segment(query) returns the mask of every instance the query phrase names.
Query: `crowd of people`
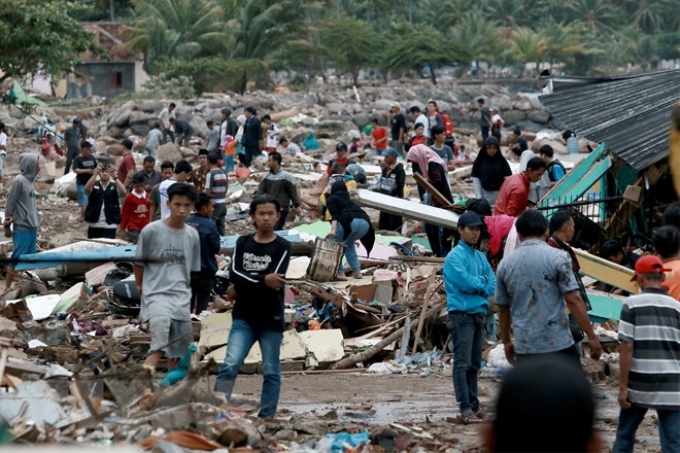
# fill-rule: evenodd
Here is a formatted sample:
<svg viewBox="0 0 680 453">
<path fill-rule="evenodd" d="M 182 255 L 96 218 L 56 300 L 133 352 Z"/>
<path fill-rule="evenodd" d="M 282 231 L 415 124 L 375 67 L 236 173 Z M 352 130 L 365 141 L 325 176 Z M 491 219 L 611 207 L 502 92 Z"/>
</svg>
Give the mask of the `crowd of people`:
<svg viewBox="0 0 680 453">
<path fill-rule="evenodd" d="M 585 337 L 591 357 L 597 361 L 603 350 L 587 315 L 591 303 L 580 276 L 579 260 L 570 245 L 576 226 L 570 211 L 554 212 L 549 221 L 538 211 L 529 208 L 567 174 L 549 144 L 534 153 L 519 130 L 514 131 L 516 146 L 509 151 L 520 160 L 520 172 L 513 175 L 501 149 L 500 132 L 503 122 L 498 113 L 479 98 L 481 148 L 476 156 L 456 144 L 451 118 L 430 100 L 424 112 L 416 105 L 408 109 L 408 119 L 397 102 L 391 104 L 387 128 L 376 119 L 347 142 L 338 142 L 325 170 L 328 184 L 320 198 L 320 215 L 331 224 L 329 239 L 344 244 L 347 268 L 340 264 L 337 279 L 363 278 L 355 244 L 360 241 L 370 255 L 376 236 L 369 215 L 350 198 L 350 191 L 363 186 L 398 199 L 407 198 L 405 161 L 442 196 L 433 197 L 425 191 L 418 193 L 423 203 L 448 209 L 454 202 L 448 174 L 464 161 L 472 162 L 473 195 L 455 230 L 428 224 L 424 227 L 434 256 L 445 258 L 443 272 L 447 298 L 448 322 L 454 352 L 453 387 L 463 423 L 479 423 L 487 417 L 479 402 L 477 381 L 485 338 L 495 339 L 496 315 L 491 311 L 490 297 L 498 308 L 498 333 L 508 360 L 516 365 L 503 384 L 494 423 L 485 436 L 490 451 L 534 451 L 512 434 L 518 415 L 543 410 L 546 400 L 564 408 L 559 417 L 580 413 L 582 426 L 569 444 L 579 451 L 594 451 L 599 444 L 592 427 L 593 407 L 591 390 L 580 368 L 581 345 Z M 147 136 L 141 170 L 136 167 L 131 139 L 121 141 L 124 152 L 117 169 L 112 167 L 110 156 L 93 154 L 93 141 L 77 117 L 63 133 L 67 172 L 74 172 L 80 218 L 88 225 L 88 238 L 123 238 L 137 243 L 136 285 L 142 300 L 140 319 L 150 325 L 151 351 L 143 366 L 154 372 L 164 354 L 173 364 L 183 356 L 191 341 L 190 317 L 207 309 L 217 268 L 216 254 L 222 249 L 220 237 L 227 234 L 227 174 L 238 167 L 247 170 L 255 158 L 266 152 L 268 168 L 249 207 L 255 233 L 238 237 L 231 265 L 229 295 L 235 302 L 227 352 L 214 389 L 230 398 L 239 369 L 252 345 L 257 341 L 262 349 L 264 378 L 259 417 L 270 417 L 276 412 L 281 384 L 279 354 L 282 340 L 285 275 L 290 257 L 290 244 L 275 233 L 283 228 L 290 213 L 299 214 L 301 203 L 294 177 L 283 168 L 284 156 L 299 155 L 302 147 L 286 139 L 268 114 L 258 118 L 256 109 L 250 106 L 235 120 L 229 107 L 221 109 L 221 122 L 207 121 L 208 132 L 199 146 L 196 169 L 186 160 L 157 163 L 158 147 L 168 142 L 189 145 L 194 132 L 190 124 L 178 116 L 173 102 L 161 111 L 157 122 Z M 601 257 L 632 268 L 641 293 L 626 298 L 618 331 L 621 343 L 620 416 L 614 452 L 632 452 L 636 429 L 648 409 L 657 409 L 663 451 L 680 451 L 680 239 L 680 208 L 671 206 L 653 239 L 657 255 L 635 256 L 624 250 L 621 244 L 612 240 L 600 246 Z M 14 240 L 14 257 L 35 252 L 39 223 L 34 184 L 41 162 L 36 154 L 21 154 L 19 174 L 8 192 L 5 210 L 5 235 Z M 497 268 L 479 248 L 481 235 L 498 228 L 508 240 Z M 369 148 L 382 159 L 379 182 L 371 186 L 358 159 Z M 380 212 L 379 229 L 397 231 L 403 223 L 400 216 Z M 0 122 L 0 166 L 7 148 L 4 127 Z M 6 287 L 15 279 L 11 262 Z M 539 370 L 545 371 L 545 380 L 534 382 Z M 500 253 L 501 244 L 490 245 L 493 254 Z M 571 402 L 558 390 L 577 395 Z M 305 141 L 310 147 L 316 141 L 312 133 Z M 554 428 L 545 420 L 545 433 Z"/>
</svg>

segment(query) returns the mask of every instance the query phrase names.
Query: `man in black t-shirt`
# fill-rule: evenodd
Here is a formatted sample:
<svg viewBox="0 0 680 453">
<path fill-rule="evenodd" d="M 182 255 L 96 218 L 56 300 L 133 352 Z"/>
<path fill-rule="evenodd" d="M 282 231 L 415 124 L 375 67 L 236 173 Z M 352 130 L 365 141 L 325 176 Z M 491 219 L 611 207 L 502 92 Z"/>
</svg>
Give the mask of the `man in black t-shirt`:
<svg viewBox="0 0 680 453">
<path fill-rule="evenodd" d="M 85 186 L 94 173 L 97 166 L 97 160 L 91 155 L 92 149 L 92 144 L 86 141 L 82 141 L 80 144 L 80 155 L 76 156 L 73 162 L 73 170 L 76 175 L 76 183 L 78 198 L 78 203 L 81 209 L 80 212 L 80 218 L 82 221 L 85 210 L 88 204 L 88 197 L 85 190 Z"/>
<path fill-rule="evenodd" d="M 491 124 L 492 124 L 490 108 L 487 106 L 485 106 L 485 102 L 483 98 L 480 98 L 477 100 L 480 111 L 480 127 L 483 141 L 489 136 L 489 132 Z"/>
<path fill-rule="evenodd" d="M 390 147 L 396 150 L 401 155 L 403 155 L 404 136 L 406 132 L 406 119 L 403 113 L 400 112 L 400 104 L 397 102 L 393 102 L 390 108 L 389 117 L 389 122 L 391 125 L 391 139 Z"/>
</svg>

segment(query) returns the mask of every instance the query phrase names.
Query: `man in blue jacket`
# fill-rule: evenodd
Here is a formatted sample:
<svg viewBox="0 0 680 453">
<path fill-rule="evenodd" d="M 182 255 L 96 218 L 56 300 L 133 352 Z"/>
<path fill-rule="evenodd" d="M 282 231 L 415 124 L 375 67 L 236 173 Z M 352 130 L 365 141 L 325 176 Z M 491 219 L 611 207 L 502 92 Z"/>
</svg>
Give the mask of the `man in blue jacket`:
<svg viewBox="0 0 680 453">
<path fill-rule="evenodd" d="M 193 272 L 191 276 L 191 287 L 192 291 L 191 312 L 197 315 L 206 310 L 209 304 L 213 283 L 218 267 L 215 255 L 220 251 L 220 237 L 215 223 L 212 219 L 214 208 L 212 199 L 207 193 L 200 193 L 195 204 L 196 213 L 186 219 L 186 224 L 195 228 L 199 234 L 201 254 L 201 270 L 198 272 Z"/>
<path fill-rule="evenodd" d="M 485 319 L 490 306 L 488 298 L 495 293 L 496 280 L 493 272 L 484 254 L 475 248 L 480 236 L 483 220 L 475 212 L 467 211 L 458 218 L 458 229 L 461 239 L 454 249 L 447 255 L 443 273 L 447 298 L 448 319 L 447 324 L 453 343 L 454 362 L 453 367 L 453 383 L 462 423 L 479 423 L 484 419 L 484 413 L 480 411 L 478 395 L 478 373 L 481 366 Z"/>
</svg>

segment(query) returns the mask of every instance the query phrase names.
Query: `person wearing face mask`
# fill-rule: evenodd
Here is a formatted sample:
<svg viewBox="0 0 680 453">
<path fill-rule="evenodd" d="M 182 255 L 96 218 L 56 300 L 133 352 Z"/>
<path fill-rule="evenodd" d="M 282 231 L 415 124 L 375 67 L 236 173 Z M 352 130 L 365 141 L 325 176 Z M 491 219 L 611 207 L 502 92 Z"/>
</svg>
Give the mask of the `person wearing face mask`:
<svg viewBox="0 0 680 453">
<path fill-rule="evenodd" d="M 507 161 L 500 151 L 500 144 L 496 137 L 491 136 L 486 138 L 482 147 L 478 155 L 473 164 L 472 171 L 473 185 L 475 198 L 484 199 L 493 207 L 496 202 L 501 188 L 506 178 L 513 174 Z"/>
</svg>

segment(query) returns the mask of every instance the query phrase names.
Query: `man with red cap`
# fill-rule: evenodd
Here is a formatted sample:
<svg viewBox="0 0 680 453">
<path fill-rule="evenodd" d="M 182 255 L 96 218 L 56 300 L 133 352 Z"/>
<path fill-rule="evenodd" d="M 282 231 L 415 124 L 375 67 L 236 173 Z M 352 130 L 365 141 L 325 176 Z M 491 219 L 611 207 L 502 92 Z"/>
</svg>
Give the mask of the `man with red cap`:
<svg viewBox="0 0 680 453">
<path fill-rule="evenodd" d="M 638 259 L 635 265 L 635 274 L 632 280 L 637 282 L 642 293 L 627 298 L 623 305 L 619 326 L 620 356 L 620 385 L 618 401 L 621 408 L 613 453 L 633 453 L 636 431 L 649 408 L 657 411 L 661 448 L 665 452 L 680 452 L 680 375 L 680 304 L 661 287 L 667 270 L 659 256 L 647 255 Z"/>
</svg>

